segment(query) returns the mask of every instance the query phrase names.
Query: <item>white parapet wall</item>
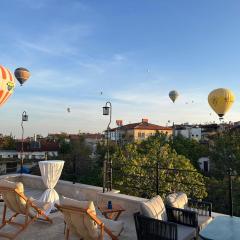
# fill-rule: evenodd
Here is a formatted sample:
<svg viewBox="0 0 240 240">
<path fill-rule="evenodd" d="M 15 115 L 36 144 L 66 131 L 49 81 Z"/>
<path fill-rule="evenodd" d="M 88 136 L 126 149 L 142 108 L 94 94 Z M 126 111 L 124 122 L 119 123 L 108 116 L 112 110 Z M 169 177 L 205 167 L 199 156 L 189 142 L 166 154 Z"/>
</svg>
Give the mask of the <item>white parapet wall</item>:
<svg viewBox="0 0 240 240">
<path fill-rule="evenodd" d="M 113 205 L 115 203 L 119 204 L 126 210 L 122 215 L 131 215 L 136 212 L 140 211 L 140 203 L 146 201 L 148 199 L 131 196 L 125 194 L 121 194 L 119 190 L 114 190 L 110 192 L 103 192 L 101 187 L 94 186 L 78 183 L 73 184 L 72 182 L 67 181 L 59 180 L 55 188 L 55 189 L 60 195 L 64 196 L 78 200 L 90 200 L 94 201 L 96 205 L 101 204 L 107 204 L 108 201 L 112 201 Z M 32 175 L 28 174 L 10 174 L 8 175 L 4 175 L 0 176 L 0 179 L 6 179 L 10 181 L 20 181 L 25 185 L 23 186 L 37 190 L 37 189 L 44 191 L 46 188 L 42 180 L 41 176 Z"/>
<path fill-rule="evenodd" d="M 140 211 L 140 204 L 143 202 L 147 201 L 148 199 L 136 197 L 124 194 L 112 192 L 107 192 L 103 193 L 98 193 L 98 204 L 107 204 L 108 201 L 112 201 L 112 203 L 120 204 L 126 211 L 122 213 L 124 214 L 122 215 L 132 215 L 132 214 Z"/>
</svg>

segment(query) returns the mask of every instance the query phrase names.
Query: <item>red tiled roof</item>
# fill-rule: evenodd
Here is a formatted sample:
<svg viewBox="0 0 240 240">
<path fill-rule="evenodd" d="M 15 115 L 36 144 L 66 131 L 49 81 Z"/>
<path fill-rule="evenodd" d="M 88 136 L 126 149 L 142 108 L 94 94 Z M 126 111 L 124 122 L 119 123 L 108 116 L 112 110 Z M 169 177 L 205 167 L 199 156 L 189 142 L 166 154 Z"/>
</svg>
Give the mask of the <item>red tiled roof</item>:
<svg viewBox="0 0 240 240">
<path fill-rule="evenodd" d="M 166 127 L 158 125 L 153 124 L 146 122 L 142 122 L 138 123 L 128 124 L 118 128 L 114 128 L 110 130 L 113 131 L 117 130 L 115 129 L 126 130 L 136 129 L 149 130 L 172 130 L 172 128 L 170 127 Z"/>
</svg>

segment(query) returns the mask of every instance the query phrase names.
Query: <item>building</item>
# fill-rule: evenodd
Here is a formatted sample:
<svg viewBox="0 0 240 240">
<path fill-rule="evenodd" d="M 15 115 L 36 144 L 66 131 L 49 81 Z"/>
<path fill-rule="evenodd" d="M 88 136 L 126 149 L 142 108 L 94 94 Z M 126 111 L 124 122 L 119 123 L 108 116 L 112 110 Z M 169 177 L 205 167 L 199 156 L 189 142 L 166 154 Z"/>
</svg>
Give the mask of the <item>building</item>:
<svg viewBox="0 0 240 240">
<path fill-rule="evenodd" d="M 43 160 L 47 157 L 51 158 L 58 157 L 59 148 L 59 144 L 56 142 L 51 142 L 47 141 L 44 139 L 40 141 L 36 141 L 27 139 L 25 139 L 23 143 L 23 158 L 26 159 L 34 159 Z M 16 151 L 19 159 L 21 159 L 22 155 L 22 142 L 21 140 L 17 140 L 16 145 Z"/>
<path fill-rule="evenodd" d="M 196 125 L 183 124 L 181 125 L 175 125 L 174 128 L 174 135 L 175 137 L 180 135 L 186 138 L 190 139 L 194 139 L 198 141 L 200 141 L 202 138 L 202 128 L 200 126 Z"/>
<path fill-rule="evenodd" d="M 201 170 L 205 172 L 209 172 L 210 170 L 210 161 L 209 157 L 202 157 L 198 159 L 198 163 Z"/>
<path fill-rule="evenodd" d="M 154 124 L 148 122 L 148 119 L 142 119 L 142 121 L 137 123 L 133 123 L 125 125 L 120 126 L 116 128 L 110 129 L 108 138 L 112 141 L 121 142 L 131 142 L 140 141 L 146 139 L 150 136 L 152 136 L 156 134 L 156 132 L 166 133 L 164 134 L 171 135 L 172 133 L 172 128 L 170 127 L 165 127 Z M 104 132 L 107 134 L 107 131 Z"/>
</svg>

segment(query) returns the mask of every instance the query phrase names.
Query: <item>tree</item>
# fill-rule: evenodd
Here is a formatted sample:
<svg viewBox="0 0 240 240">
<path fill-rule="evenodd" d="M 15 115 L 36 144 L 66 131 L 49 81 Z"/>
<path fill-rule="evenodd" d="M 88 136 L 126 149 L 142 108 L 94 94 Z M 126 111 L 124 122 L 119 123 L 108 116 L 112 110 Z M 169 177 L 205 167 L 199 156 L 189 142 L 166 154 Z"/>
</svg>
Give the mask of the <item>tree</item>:
<svg viewBox="0 0 240 240">
<path fill-rule="evenodd" d="M 198 162 L 199 158 L 209 156 L 209 153 L 208 146 L 204 145 L 205 144 L 200 143 L 194 139 L 192 139 L 184 138 L 184 137 L 180 135 L 175 137 L 174 138 L 170 143 L 172 147 L 172 148 L 176 150 L 177 153 L 184 156 L 189 159 L 194 166 L 198 169 L 199 168 L 199 164 Z"/>
<path fill-rule="evenodd" d="M 157 134 L 140 143 L 134 143 L 128 144 L 118 149 L 112 156 L 113 163 L 115 171 L 114 174 L 114 184 L 119 187 L 121 191 L 130 194 L 140 196 L 144 194 L 149 196 L 156 195 L 156 179 L 158 178 L 160 186 L 158 186 L 162 196 L 170 192 L 177 191 L 183 191 L 187 194 L 201 199 L 207 196 L 205 185 L 204 186 L 205 180 L 204 176 L 197 172 L 196 170 L 189 160 L 185 156 L 177 154 L 177 152 L 173 149 L 169 143 L 169 138 L 163 134 L 157 133 Z M 155 168 L 159 163 L 159 169 Z"/>
<path fill-rule="evenodd" d="M 16 148 L 16 143 L 15 138 L 14 140 L 12 136 L 4 136 L 2 140 L 0 148 L 4 150 L 15 150 Z"/>
<path fill-rule="evenodd" d="M 239 175 L 240 173 L 240 131 L 238 130 L 231 130 L 217 135 L 212 139 L 212 143 L 210 149 L 210 164 L 211 164 L 210 168 L 212 175 L 220 179 L 222 179 L 226 174 L 228 169 L 231 168 L 237 172 Z"/>
</svg>

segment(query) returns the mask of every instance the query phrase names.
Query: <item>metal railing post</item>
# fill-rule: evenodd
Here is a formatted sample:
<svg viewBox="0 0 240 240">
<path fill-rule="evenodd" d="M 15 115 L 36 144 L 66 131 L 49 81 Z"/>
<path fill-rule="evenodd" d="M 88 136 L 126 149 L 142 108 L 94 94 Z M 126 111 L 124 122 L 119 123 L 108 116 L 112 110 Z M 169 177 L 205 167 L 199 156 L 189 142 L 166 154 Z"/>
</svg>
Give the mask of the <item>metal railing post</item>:
<svg viewBox="0 0 240 240">
<path fill-rule="evenodd" d="M 74 155 L 73 168 L 74 175 L 73 180 L 73 184 L 75 184 L 77 179 L 76 174 L 76 155 Z"/>
<path fill-rule="evenodd" d="M 156 194 L 159 195 L 159 162 L 157 162 L 156 165 Z"/>
<path fill-rule="evenodd" d="M 107 162 L 105 159 L 103 162 L 103 194 L 105 192 L 106 184 L 106 170 Z"/>
<path fill-rule="evenodd" d="M 230 167 L 228 171 L 229 181 L 229 215 L 232 216 L 233 216 L 233 205 L 232 190 L 232 176 L 233 172 L 231 168 Z"/>
</svg>

